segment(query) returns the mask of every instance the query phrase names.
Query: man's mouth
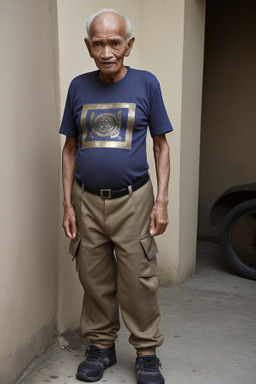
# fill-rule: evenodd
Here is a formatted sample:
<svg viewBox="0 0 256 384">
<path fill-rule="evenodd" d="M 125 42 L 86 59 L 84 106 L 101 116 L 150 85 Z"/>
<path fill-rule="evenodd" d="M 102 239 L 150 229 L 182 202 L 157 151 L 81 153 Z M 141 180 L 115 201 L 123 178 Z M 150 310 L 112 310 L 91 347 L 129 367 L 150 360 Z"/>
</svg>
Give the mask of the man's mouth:
<svg viewBox="0 0 256 384">
<path fill-rule="evenodd" d="M 108 66 L 110 66 L 114 64 L 113 62 L 101 62 L 101 65 Z"/>
</svg>

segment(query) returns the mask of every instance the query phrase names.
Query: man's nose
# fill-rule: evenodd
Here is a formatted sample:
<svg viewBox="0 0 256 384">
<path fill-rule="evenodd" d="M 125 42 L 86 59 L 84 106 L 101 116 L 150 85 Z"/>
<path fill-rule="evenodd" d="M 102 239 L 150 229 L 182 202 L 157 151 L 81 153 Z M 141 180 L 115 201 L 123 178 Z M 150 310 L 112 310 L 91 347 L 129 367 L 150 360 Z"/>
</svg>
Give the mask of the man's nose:
<svg viewBox="0 0 256 384">
<path fill-rule="evenodd" d="M 102 51 L 102 58 L 106 58 L 104 59 L 111 57 L 112 57 L 112 51 L 110 46 L 106 45 L 106 47 L 105 45 Z"/>
</svg>

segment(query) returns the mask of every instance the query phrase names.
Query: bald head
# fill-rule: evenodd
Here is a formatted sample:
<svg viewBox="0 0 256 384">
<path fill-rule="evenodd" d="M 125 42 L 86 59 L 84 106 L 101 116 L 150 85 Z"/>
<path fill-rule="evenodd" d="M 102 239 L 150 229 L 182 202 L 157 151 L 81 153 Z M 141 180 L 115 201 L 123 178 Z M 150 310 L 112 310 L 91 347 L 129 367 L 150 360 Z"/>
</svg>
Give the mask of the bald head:
<svg viewBox="0 0 256 384">
<path fill-rule="evenodd" d="M 126 32 L 126 25 L 124 19 L 120 16 L 116 14 L 110 13 L 104 13 L 104 14 L 97 16 L 92 22 L 90 28 L 90 33 L 91 41 L 96 36 L 104 36 L 107 34 L 111 33 L 114 35 L 119 36 L 126 40 L 125 34 Z"/>
<path fill-rule="evenodd" d="M 89 41 L 91 40 L 95 26 L 99 26 L 100 23 L 104 23 L 108 22 L 108 26 L 112 26 L 113 27 L 118 25 L 121 33 L 122 30 L 122 35 L 124 36 L 126 40 L 130 39 L 132 35 L 132 29 L 130 21 L 124 16 L 122 15 L 117 11 L 113 9 L 103 9 L 98 12 L 91 15 L 88 20 L 86 27 Z"/>
</svg>

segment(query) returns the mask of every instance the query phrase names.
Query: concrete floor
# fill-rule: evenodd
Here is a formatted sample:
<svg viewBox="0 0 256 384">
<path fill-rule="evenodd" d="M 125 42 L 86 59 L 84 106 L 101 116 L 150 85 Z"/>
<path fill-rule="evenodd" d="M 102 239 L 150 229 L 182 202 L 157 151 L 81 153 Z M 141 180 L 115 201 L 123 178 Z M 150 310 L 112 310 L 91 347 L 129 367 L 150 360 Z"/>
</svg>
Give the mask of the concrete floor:
<svg viewBox="0 0 256 384">
<path fill-rule="evenodd" d="M 236 276 L 225 263 L 216 243 L 198 242 L 197 269 L 196 274 L 179 288 L 159 287 L 159 300 L 162 314 L 161 329 L 165 335 L 165 341 L 162 347 L 157 350 L 163 365 L 163 372 L 166 384 L 256 384 L 256 303 L 255 292 L 256 282 Z M 75 334 L 68 338 L 69 346 L 61 348 L 57 343 L 53 344 L 47 353 L 38 359 L 34 363 L 16 384 L 29 384 L 58 383 L 64 384 L 79 383 L 75 377 L 77 365 L 83 360 L 84 352 L 84 341 Z M 116 346 L 118 363 L 105 371 L 103 379 L 99 383 L 119 384 L 123 383 L 136 384 L 136 378 L 134 366 L 135 352 L 127 341 L 129 334 L 123 325 Z"/>
</svg>

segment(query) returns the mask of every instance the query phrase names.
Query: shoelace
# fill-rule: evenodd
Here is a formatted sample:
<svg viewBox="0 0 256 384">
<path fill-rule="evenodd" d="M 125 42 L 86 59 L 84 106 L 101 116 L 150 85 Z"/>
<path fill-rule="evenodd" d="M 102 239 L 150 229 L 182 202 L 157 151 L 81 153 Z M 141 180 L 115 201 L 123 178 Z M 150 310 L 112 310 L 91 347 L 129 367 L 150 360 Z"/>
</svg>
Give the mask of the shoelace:
<svg viewBox="0 0 256 384">
<path fill-rule="evenodd" d="M 86 355 L 85 356 L 87 361 L 92 361 L 92 362 L 96 361 L 100 359 L 104 353 L 101 350 L 94 346 L 90 346 L 86 351 Z"/>
<path fill-rule="evenodd" d="M 154 356 L 152 357 L 148 357 L 147 359 L 139 358 L 139 366 L 142 371 L 147 372 L 159 372 L 159 367 L 161 367 L 162 366 L 159 360 L 159 359 Z"/>
</svg>

